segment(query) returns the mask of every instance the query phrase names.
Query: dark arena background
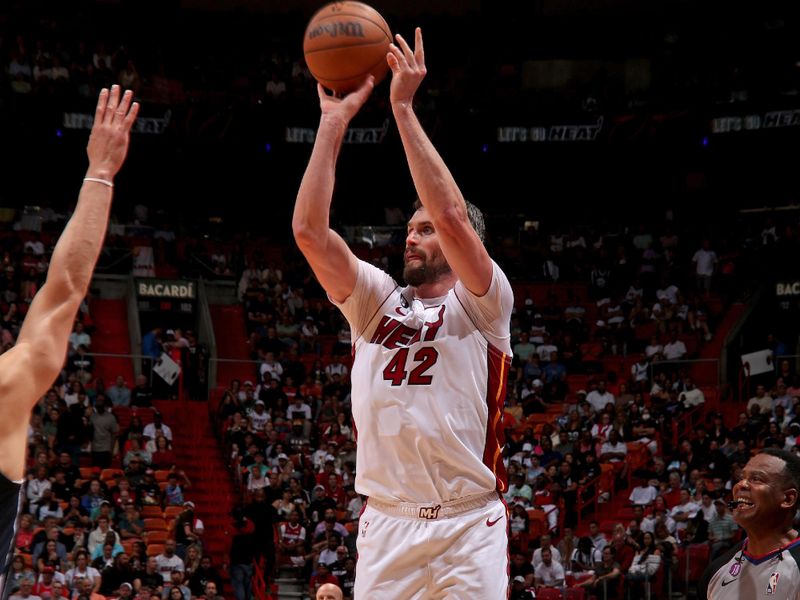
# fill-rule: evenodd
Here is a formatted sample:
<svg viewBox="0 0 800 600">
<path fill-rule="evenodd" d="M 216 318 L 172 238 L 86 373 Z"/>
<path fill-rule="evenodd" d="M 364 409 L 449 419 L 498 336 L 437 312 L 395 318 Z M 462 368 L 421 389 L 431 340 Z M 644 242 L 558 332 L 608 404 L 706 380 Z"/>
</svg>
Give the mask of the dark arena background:
<svg viewBox="0 0 800 600">
<path fill-rule="evenodd" d="M 489 251 L 514 285 L 513 355 L 504 414 L 510 519 L 511 598 L 527 598 L 540 584 L 541 548 L 553 547 L 566 574 L 553 598 L 694 598 L 703 567 L 743 535 L 722 507 L 748 458 L 764 446 L 794 450 L 800 427 L 798 379 L 800 55 L 797 9 L 787 3 L 596 0 L 510 2 L 375 0 L 372 4 L 408 40 L 418 24 L 424 31 L 428 73 L 416 97 L 416 112 L 468 198 L 486 213 Z M 7 0 L 0 4 L 0 237 L 0 329 L 3 351 L 12 347 L 29 302 L 42 283 L 49 255 L 76 200 L 86 166 L 85 148 L 98 91 L 115 82 L 133 90 L 142 107 L 126 163 L 116 182 L 112 221 L 89 296 L 81 310 L 61 377 L 30 418 L 30 471 L 11 587 L 34 581 L 33 594 L 49 599 L 53 580 L 78 599 L 88 577 L 95 597 L 151 598 L 179 585 L 185 598 L 309 598 L 332 573 L 351 598 L 361 498 L 354 492 L 355 441 L 350 412 L 350 331 L 315 281 L 292 239 L 291 214 L 319 121 L 319 101 L 301 52 L 304 27 L 321 1 L 104 0 L 65 2 Z M 353 122 L 339 159 L 331 222 L 360 256 L 398 276 L 415 193 L 389 103 L 389 76 Z M 119 427 L 110 464 L 93 464 L 92 406 L 102 394 L 111 404 Z M 105 516 L 118 536 L 105 550 Z M 173 544 L 184 568 L 158 580 L 174 566 Z"/>
</svg>

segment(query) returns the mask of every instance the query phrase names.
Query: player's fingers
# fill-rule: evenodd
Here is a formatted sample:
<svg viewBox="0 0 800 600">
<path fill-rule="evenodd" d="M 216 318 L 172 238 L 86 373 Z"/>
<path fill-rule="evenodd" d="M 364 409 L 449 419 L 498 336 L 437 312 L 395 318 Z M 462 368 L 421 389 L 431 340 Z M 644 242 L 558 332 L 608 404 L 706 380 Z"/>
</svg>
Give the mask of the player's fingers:
<svg viewBox="0 0 800 600">
<path fill-rule="evenodd" d="M 415 53 L 414 51 L 416 62 L 419 67 L 424 67 L 425 63 L 425 59 L 423 41 L 422 37 L 421 28 L 417 26 L 415 33 Z"/>
<path fill-rule="evenodd" d="M 409 65 L 413 65 L 415 62 L 414 55 L 410 47 L 403 37 L 399 34 L 396 34 L 396 39 L 399 45 L 402 50 L 404 56 Z"/>
<path fill-rule="evenodd" d="M 397 62 L 398 67 L 401 68 L 405 66 L 408 66 L 408 62 L 402 51 L 394 44 L 390 44 L 389 49 L 390 53 L 393 55 Z"/>
<path fill-rule="evenodd" d="M 387 62 L 389 66 L 393 73 L 399 72 L 399 62 L 397 58 L 394 53 L 388 51 L 387 56 Z"/>
<path fill-rule="evenodd" d="M 318 82 L 317 87 L 318 95 L 321 101 L 322 100 L 327 99 L 328 95 L 325 90 L 323 86 L 319 83 Z"/>
<path fill-rule="evenodd" d="M 111 91 L 108 100 L 107 109 L 105 113 L 105 121 L 109 123 L 113 121 L 115 111 L 119 103 L 120 90 L 119 86 L 115 84 L 111 87 Z"/>
<path fill-rule="evenodd" d="M 108 88 L 102 88 L 99 95 L 96 109 L 95 118 L 95 123 L 102 122 L 106 109 L 108 102 Z"/>
<path fill-rule="evenodd" d="M 130 108 L 125 116 L 123 121 L 123 125 L 126 131 L 130 131 L 133 124 L 139 113 L 140 105 L 138 102 L 134 102 Z"/>
<path fill-rule="evenodd" d="M 131 90 L 126 90 L 123 95 L 119 105 L 115 112 L 114 119 L 113 119 L 115 123 L 120 122 L 124 122 L 125 118 L 127 115 L 131 105 L 133 95 Z"/>
<path fill-rule="evenodd" d="M 364 103 L 372 91 L 374 87 L 374 76 L 370 75 L 362 84 L 356 91 L 355 93 L 360 104 Z"/>
</svg>

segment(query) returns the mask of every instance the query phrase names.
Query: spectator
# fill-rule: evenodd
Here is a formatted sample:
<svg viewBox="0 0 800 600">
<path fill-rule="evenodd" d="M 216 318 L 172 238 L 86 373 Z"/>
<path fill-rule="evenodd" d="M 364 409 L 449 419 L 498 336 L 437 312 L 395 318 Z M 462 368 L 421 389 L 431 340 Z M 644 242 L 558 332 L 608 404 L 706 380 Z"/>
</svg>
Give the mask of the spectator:
<svg viewBox="0 0 800 600">
<path fill-rule="evenodd" d="M 98 590 L 101 584 L 101 575 L 99 571 L 93 567 L 89 565 L 89 554 L 84 551 L 79 551 L 75 558 L 75 566 L 65 573 L 65 579 L 67 587 L 72 590 L 77 590 L 81 589 L 81 581 L 87 581 L 91 586 L 91 590 L 95 592 Z"/>
<path fill-rule="evenodd" d="M 331 363 L 328 364 L 325 368 L 325 373 L 329 381 L 333 379 L 334 375 L 338 375 L 341 381 L 345 381 L 349 374 L 348 368 L 343 362 L 343 355 L 334 355 Z"/>
<path fill-rule="evenodd" d="M 591 537 L 581 537 L 578 541 L 577 545 L 570 560 L 570 567 L 573 572 L 578 573 L 593 573 L 596 566 L 600 564 L 602 560 L 602 551 L 594 546 Z"/>
<path fill-rule="evenodd" d="M 552 538 L 548 533 L 540 537 L 540 547 L 533 551 L 531 563 L 535 572 L 543 562 L 542 556 L 545 551 L 549 551 L 553 562 L 563 565 L 562 560 L 562 555 L 558 549 L 552 545 Z"/>
<path fill-rule="evenodd" d="M 588 536 L 591 540 L 593 546 L 596 550 L 601 551 L 606 546 L 608 542 L 605 536 L 600 529 L 598 523 L 595 521 L 591 521 L 589 524 L 589 536 Z"/>
<path fill-rule="evenodd" d="M 190 501 L 185 501 L 183 505 L 184 509 L 175 521 L 175 538 L 177 545 L 177 553 L 182 558 L 185 556 L 186 548 L 194 544 L 202 544 L 202 537 L 204 533 L 204 522 L 196 516 L 194 502 Z"/>
<path fill-rule="evenodd" d="M 151 440 L 155 440 L 160 435 L 162 435 L 168 439 L 171 444 L 173 441 L 173 436 L 171 428 L 162 422 L 162 416 L 160 412 L 156 411 L 153 414 L 153 422 L 144 427 L 143 436 Z"/>
<path fill-rule="evenodd" d="M 529 583 L 526 583 L 525 577 L 519 575 L 511 577 L 511 587 L 509 591 L 509 600 L 532 600 L 534 597 L 532 593 L 528 588 L 531 587 Z"/>
<path fill-rule="evenodd" d="M 683 341 L 679 340 L 677 331 L 673 331 L 671 334 L 670 340 L 664 347 L 663 353 L 666 360 L 682 360 L 687 354 L 687 349 Z"/>
<path fill-rule="evenodd" d="M 718 262 L 718 258 L 716 254 L 711 248 L 711 241 L 705 238 L 702 243 L 702 247 L 696 251 L 692 259 L 695 267 L 695 272 L 697 287 L 698 291 L 703 292 L 707 297 L 710 293 L 712 280 Z"/>
<path fill-rule="evenodd" d="M 630 502 L 635 505 L 646 506 L 650 505 L 654 501 L 658 494 L 657 489 L 651 485 L 646 477 L 642 477 L 637 480 L 637 485 L 631 492 L 629 496 Z M 636 476 L 635 471 L 633 476 Z"/>
<path fill-rule="evenodd" d="M 255 537 L 255 525 L 242 512 L 237 510 L 232 515 L 232 541 L 230 554 L 231 574 L 231 580 L 236 600 L 249 600 L 251 596 L 251 582 L 253 574 L 253 562 L 257 555 L 257 541 Z"/>
<path fill-rule="evenodd" d="M 80 382 L 85 385 L 92 380 L 94 368 L 94 357 L 88 354 L 88 348 L 83 345 L 79 345 L 76 349 L 75 354 L 69 359 L 68 372 L 75 374 Z"/>
<path fill-rule="evenodd" d="M 615 549 L 611 546 L 607 546 L 603 549 L 601 561 L 594 566 L 591 577 L 577 584 L 580 587 L 584 587 L 596 595 L 606 600 L 617 598 L 617 582 L 621 573 L 621 569 L 619 564 L 615 559 Z"/>
<path fill-rule="evenodd" d="M 216 582 L 212 581 L 208 581 L 206 585 L 205 592 L 203 596 L 203 600 L 224 600 L 218 593 L 218 588 Z"/>
<path fill-rule="evenodd" d="M 119 406 L 126 407 L 131 404 L 131 390 L 126 386 L 124 378 L 121 375 L 116 377 L 116 381 L 115 386 L 107 390 L 106 395 L 111 401 L 112 405 L 115 407 Z"/>
<path fill-rule="evenodd" d="M 335 585 L 338 589 L 339 582 L 338 578 L 331 573 L 327 564 L 319 563 L 316 574 L 311 577 L 310 586 L 310 592 L 312 597 L 319 598 L 319 593 L 323 586 L 328 585 Z"/>
<path fill-rule="evenodd" d="M 158 593 L 162 590 L 164 582 L 164 578 L 160 571 L 158 557 L 149 557 L 146 561 L 144 570 L 136 574 L 136 578 L 134 584 L 135 589 L 147 588 Z"/>
<path fill-rule="evenodd" d="M 32 515 L 37 516 L 40 503 L 42 502 L 46 491 L 51 489 L 52 484 L 47 476 L 47 466 L 40 466 L 36 468 L 35 476 L 28 480 L 26 487 L 26 495 L 29 505 L 28 510 Z"/>
<path fill-rule="evenodd" d="M 73 331 L 69 337 L 69 341 L 71 348 L 70 354 L 76 352 L 78 347 L 82 345 L 88 350 L 91 346 L 91 338 L 89 334 L 84 331 L 84 326 L 81 321 L 77 320 L 74 325 Z"/>
<path fill-rule="evenodd" d="M 248 411 L 248 417 L 250 424 L 249 430 L 256 435 L 263 435 L 267 424 L 271 419 L 271 415 L 266 410 L 264 401 L 257 399 L 254 403 L 253 408 Z"/>
<path fill-rule="evenodd" d="M 125 511 L 120 518 L 118 523 L 119 535 L 122 540 L 133 540 L 141 538 L 144 531 L 144 521 L 141 519 L 140 514 L 135 504 L 131 502 L 125 507 Z"/>
<path fill-rule="evenodd" d="M 184 491 L 185 483 L 182 485 L 179 481 L 179 474 L 173 471 L 169 473 L 167 485 L 165 487 L 162 495 L 164 503 L 164 507 L 171 506 L 184 506 Z M 181 476 L 185 479 L 185 475 L 181 471 Z"/>
<path fill-rule="evenodd" d="M 144 474 L 141 482 L 136 489 L 136 493 L 140 503 L 143 505 L 158 506 L 162 506 L 162 496 L 161 489 L 155 478 L 155 472 L 149 468 L 144 471 Z M 131 479 L 132 475 L 128 475 L 128 479 Z"/>
<path fill-rule="evenodd" d="M 151 465 L 152 461 L 152 456 L 147 450 L 141 447 L 141 441 L 138 435 L 132 435 L 127 442 L 128 449 L 122 461 L 123 466 L 132 468 L 136 465 Z"/>
<path fill-rule="evenodd" d="M 158 435 L 155 440 L 155 450 L 152 455 L 151 466 L 156 469 L 164 469 L 169 470 L 175 467 L 177 460 L 175 453 L 172 449 L 168 439 L 162 435 Z"/>
<path fill-rule="evenodd" d="M 119 429 L 116 417 L 111 412 L 106 410 L 106 398 L 100 394 L 95 401 L 95 407 L 90 420 L 92 427 L 93 434 L 92 439 L 92 465 L 103 468 L 107 468 L 111 465 L 112 455 Z"/>
<path fill-rule="evenodd" d="M 546 588 L 554 588 L 560 590 L 564 590 L 565 576 L 565 572 L 563 567 L 552 559 L 552 552 L 548 549 L 542 552 L 542 562 L 534 573 L 535 583 L 537 591 Z"/>
<path fill-rule="evenodd" d="M 597 382 L 597 388 L 589 392 L 586 398 L 586 400 L 594 409 L 597 413 L 602 413 L 608 404 L 615 405 L 615 398 L 613 394 L 606 389 L 606 381 L 602 379 Z"/>
<path fill-rule="evenodd" d="M 183 573 L 184 569 L 184 561 L 175 553 L 176 547 L 176 542 L 172 539 L 167 539 L 164 544 L 164 548 L 163 552 L 155 557 L 158 572 L 162 577 L 164 585 L 171 581 L 172 571 L 176 569 Z"/>
<path fill-rule="evenodd" d="M 191 592 L 188 586 L 184 585 L 184 573 L 183 569 L 173 568 L 170 574 L 170 578 L 169 582 L 165 583 L 163 592 L 162 593 L 162 598 L 170 600 L 191 600 Z"/>
<path fill-rule="evenodd" d="M 757 385 L 755 396 L 749 399 L 747 405 L 747 412 L 750 414 L 754 405 L 759 406 L 759 415 L 769 415 L 772 411 L 772 398 L 766 394 L 766 390 L 764 385 Z"/>
<path fill-rule="evenodd" d="M 634 582 L 641 582 L 652 579 L 656 574 L 661 564 L 661 550 L 656 546 L 654 535 L 646 531 L 643 535 L 643 541 L 642 546 L 636 553 L 629 569 L 625 577 Z"/>
<path fill-rule="evenodd" d="M 679 398 L 685 408 L 688 409 L 701 405 L 705 402 L 703 391 L 695 387 L 690 377 L 686 377 L 684 380 L 684 390 L 680 393 Z"/>
<path fill-rule="evenodd" d="M 190 591 L 193 596 L 202 596 L 204 592 L 207 582 L 214 582 L 219 590 L 222 586 L 222 579 L 216 568 L 212 566 L 212 561 L 210 556 L 204 555 L 200 560 L 200 566 L 195 570 L 190 579 L 189 583 Z"/>
<path fill-rule="evenodd" d="M 40 558 L 47 560 L 51 559 L 49 555 L 54 550 L 58 562 L 67 560 L 67 547 L 59 540 L 60 534 L 59 528 L 55 524 L 56 521 L 54 519 L 50 521 L 51 525 L 46 528 L 45 536 L 43 540 L 38 542 L 33 541 L 33 547 L 32 560 L 34 564 L 38 564 Z M 48 544 L 54 544 L 54 547 L 48 549 Z"/>
<path fill-rule="evenodd" d="M 676 522 L 678 531 L 684 530 L 688 527 L 689 523 L 697 514 L 700 510 L 700 506 L 692 500 L 689 492 L 686 488 L 680 490 L 680 499 L 678 504 L 671 509 L 670 515 Z"/>
<path fill-rule="evenodd" d="M 41 597 L 32 593 L 33 583 L 32 579 L 24 578 L 19 581 L 19 589 L 14 594 L 10 595 L 9 600 L 42 600 Z"/>
<path fill-rule="evenodd" d="M 530 357 L 535 354 L 536 346 L 530 342 L 529 334 L 526 332 L 521 332 L 518 343 L 514 345 L 513 353 L 521 365 L 522 364 L 527 363 Z M 539 373 L 534 376 L 538 377 Z M 538 354 L 536 354 L 537 358 Z"/>
<path fill-rule="evenodd" d="M 109 534 L 113 535 L 115 546 L 119 544 L 119 535 L 111 528 L 109 516 L 101 515 L 97 519 L 97 527 L 89 535 L 87 549 L 90 555 L 94 555 L 99 546 L 102 551 L 102 547 L 106 540 Z"/>
<path fill-rule="evenodd" d="M 136 377 L 136 385 L 133 389 L 130 396 L 130 406 L 133 407 L 147 408 L 152 406 L 153 393 L 145 375 L 141 374 Z"/>
<path fill-rule="evenodd" d="M 280 381 L 282 378 L 284 370 L 281 364 L 275 360 L 275 352 L 265 352 L 264 359 L 260 367 L 260 374 L 263 378 L 264 373 L 269 373 L 272 379 L 275 380 Z"/>
</svg>

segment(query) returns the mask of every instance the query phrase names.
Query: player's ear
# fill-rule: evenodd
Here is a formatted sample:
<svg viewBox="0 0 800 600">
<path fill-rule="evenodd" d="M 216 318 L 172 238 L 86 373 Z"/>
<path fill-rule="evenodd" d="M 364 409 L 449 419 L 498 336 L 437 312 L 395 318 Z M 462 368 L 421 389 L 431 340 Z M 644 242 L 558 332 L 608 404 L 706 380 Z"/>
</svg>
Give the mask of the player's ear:
<svg viewBox="0 0 800 600">
<path fill-rule="evenodd" d="M 788 508 L 798 508 L 798 499 L 799 497 L 797 488 L 790 488 L 784 491 L 784 498 L 782 504 L 783 507 Z"/>
</svg>

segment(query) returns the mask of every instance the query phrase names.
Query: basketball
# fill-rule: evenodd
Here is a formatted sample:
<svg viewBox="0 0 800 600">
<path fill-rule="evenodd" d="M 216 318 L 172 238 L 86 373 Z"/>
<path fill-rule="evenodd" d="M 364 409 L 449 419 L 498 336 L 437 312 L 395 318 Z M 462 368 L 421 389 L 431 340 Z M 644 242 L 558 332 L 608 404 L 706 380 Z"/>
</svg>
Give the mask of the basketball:
<svg viewBox="0 0 800 600">
<path fill-rule="evenodd" d="M 392 38 L 390 29 L 383 17 L 373 8 L 361 2 L 343 1 L 330 3 L 316 12 L 306 28 L 303 47 L 306 63 L 312 75 L 324 87 L 339 93 L 346 93 L 357 88 L 370 74 L 374 76 L 376 85 L 384 78 L 388 70 L 386 58 Z"/>
</svg>

